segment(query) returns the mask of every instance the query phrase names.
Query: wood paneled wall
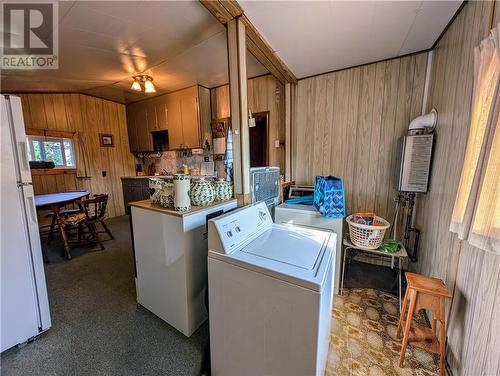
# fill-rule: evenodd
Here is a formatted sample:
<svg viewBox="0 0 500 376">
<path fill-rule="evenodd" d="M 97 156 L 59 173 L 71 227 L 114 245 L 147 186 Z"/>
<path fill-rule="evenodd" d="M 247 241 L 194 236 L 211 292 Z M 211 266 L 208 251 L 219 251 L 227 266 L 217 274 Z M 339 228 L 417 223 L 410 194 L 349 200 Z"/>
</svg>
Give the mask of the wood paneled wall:
<svg viewBox="0 0 500 376">
<path fill-rule="evenodd" d="M 420 273 L 444 279 L 451 290 L 456 277 L 456 290 L 448 330 L 448 361 L 454 375 L 500 375 L 500 257 L 469 246 L 465 241 L 462 245 L 460 253 L 456 235 L 448 232 L 462 166 L 468 134 L 473 80 L 474 59 L 473 50 L 488 34 L 493 9 L 492 2 L 468 2 L 441 39 L 434 52 L 429 90 L 428 110 L 435 106 L 439 114 L 434 158 L 429 193 L 420 196 L 417 208 L 417 226 L 422 230 L 419 260 L 415 268 Z"/>
<path fill-rule="evenodd" d="M 33 180 L 35 193 L 40 194 L 85 188 L 94 193 L 109 193 L 108 216 L 112 217 L 124 214 L 123 198 L 120 176 L 134 175 L 134 158 L 129 149 L 125 109 L 124 105 L 86 95 L 76 94 L 21 94 L 25 124 L 26 128 L 81 132 L 83 138 L 88 145 L 91 174 L 91 179 L 77 179 L 75 174 L 53 175 L 34 175 Z M 99 133 L 109 133 L 114 135 L 114 147 L 100 147 Z M 106 178 L 101 174 L 106 170 Z"/>
<path fill-rule="evenodd" d="M 230 100 L 229 85 L 223 85 L 210 90 L 211 94 L 211 103 L 212 119 L 216 120 L 219 119 L 227 118 L 231 116 L 230 111 Z"/>
<path fill-rule="evenodd" d="M 284 87 L 273 75 L 266 75 L 248 80 L 247 86 L 248 100 L 248 108 L 254 113 L 264 112 L 269 111 L 269 119 L 268 160 L 268 164 L 272 166 L 279 166 L 284 174 L 285 162 L 285 151 L 283 145 L 276 149 L 274 144 L 275 140 L 280 140 L 284 145 L 285 137 L 284 112 Z M 212 118 L 215 119 L 230 117 L 229 98 L 229 89 L 228 84 L 211 90 L 212 110 Z"/>
<path fill-rule="evenodd" d="M 279 166 L 282 174 L 284 174 L 285 160 L 285 153 L 284 146 L 285 137 L 284 114 L 284 87 L 273 75 L 264 76 L 248 80 L 247 90 L 248 94 L 248 108 L 254 113 L 264 112 L 269 111 L 268 154 L 268 164 L 271 166 Z M 278 148 L 274 147 L 276 139 L 280 141 L 281 146 Z"/>
<path fill-rule="evenodd" d="M 362 211 L 373 211 L 392 222 L 393 216 L 393 199 L 396 192 L 392 189 L 394 170 L 396 141 L 406 133 L 410 120 L 421 114 L 421 110 L 427 60 L 427 52 L 401 58 L 321 75 L 299 81 L 296 94 L 296 117 L 292 130 L 292 175 L 297 184 L 313 184 L 315 175 L 334 175 L 343 179 L 345 188 L 347 212 Z"/>
<path fill-rule="evenodd" d="M 500 0 L 495 0 L 494 20 L 494 26 L 500 23 Z"/>
</svg>

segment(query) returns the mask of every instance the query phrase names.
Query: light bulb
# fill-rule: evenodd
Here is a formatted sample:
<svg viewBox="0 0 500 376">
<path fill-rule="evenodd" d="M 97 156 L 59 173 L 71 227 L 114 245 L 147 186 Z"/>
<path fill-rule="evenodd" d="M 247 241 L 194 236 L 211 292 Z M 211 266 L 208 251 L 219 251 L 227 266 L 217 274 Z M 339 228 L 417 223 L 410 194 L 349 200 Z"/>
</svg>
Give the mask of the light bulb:
<svg viewBox="0 0 500 376">
<path fill-rule="evenodd" d="M 152 78 L 148 77 L 144 82 L 144 89 L 145 93 L 152 93 L 156 92 L 156 89 L 152 81 Z"/>
<path fill-rule="evenodd" d="M 142 89 L 140 84 L 135 78 L 132 84 L 131 89 L 135 91 L 141 91 Z"/>
</svg>

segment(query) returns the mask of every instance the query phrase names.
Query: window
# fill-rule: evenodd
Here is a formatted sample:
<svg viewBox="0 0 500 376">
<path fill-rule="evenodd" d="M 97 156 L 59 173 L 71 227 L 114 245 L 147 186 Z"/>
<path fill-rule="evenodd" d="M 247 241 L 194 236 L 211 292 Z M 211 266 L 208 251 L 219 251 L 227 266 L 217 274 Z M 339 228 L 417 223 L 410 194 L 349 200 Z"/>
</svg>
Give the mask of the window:
<svg viewBox="0 0 500 376">
<path fill-rule="evenodd" d="M 475 247 L 500 255 L 500 89 L 500 29 L 494 28 L 487 39 L 483 40 L 475 52 L 475 72 L 470 123 L 469 133 L 463 167 L 450 226 L 450 230 L 458 234 L 459 239 L 466 240 Z"/>
<path fill-rule="evenodd" d="M 75 168 L 76 166 L 75 156 L 73 144 L 73 140 L 69 138 L 62 138 L 38 136 L 27 136 L 28 144 L 28 156 L 30 161 L 50 161 L 54 162 L 56 168 Z"/>
</svg>

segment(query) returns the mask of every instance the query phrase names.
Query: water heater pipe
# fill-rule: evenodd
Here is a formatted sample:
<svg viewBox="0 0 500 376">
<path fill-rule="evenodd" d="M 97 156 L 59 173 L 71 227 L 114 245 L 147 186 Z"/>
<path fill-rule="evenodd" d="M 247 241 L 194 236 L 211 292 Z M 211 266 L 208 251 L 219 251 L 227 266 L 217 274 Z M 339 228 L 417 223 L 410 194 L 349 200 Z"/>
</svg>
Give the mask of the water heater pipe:
<svg viewBox="0 0 500 376">
<path fill-rule="evenodd" d="M 437 123 L 438 118 L 438 114 L 436 109 L 433 108 L 429 114 L 419 116 L 412 120 L 409 126 L 408 131 L 410 131 L 420 129 L 429 129 L 433 131 Z"/>
<path fill-rule="evenodd" d="M 422 101 L 421 115 L 425 114 L 427 110 L 427 105 L 429 93 L 429 89 L 432 70 L 433 55 L 433 51 L 429 51 L 427 57 L 427 62 L 425 79 L 423 96 Z"/>
</svg>

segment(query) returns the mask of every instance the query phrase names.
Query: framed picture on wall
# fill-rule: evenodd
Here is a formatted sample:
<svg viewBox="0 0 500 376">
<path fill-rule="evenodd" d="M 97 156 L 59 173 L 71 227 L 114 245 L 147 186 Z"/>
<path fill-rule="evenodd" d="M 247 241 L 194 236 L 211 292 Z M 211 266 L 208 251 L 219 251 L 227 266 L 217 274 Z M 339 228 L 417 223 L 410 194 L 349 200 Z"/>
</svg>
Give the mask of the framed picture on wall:
<svg viewBox="0 0 500 376">
<path fill-rule="evenodd" d="M 113 136 L 112 134 L 106 134 L 100 133 L 99 135 L 100 139 L 100 143 L 101 147 L 114 147 L 114 143 Z"/>
</svg>

